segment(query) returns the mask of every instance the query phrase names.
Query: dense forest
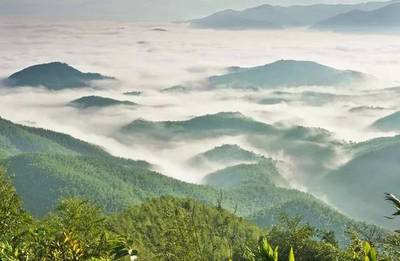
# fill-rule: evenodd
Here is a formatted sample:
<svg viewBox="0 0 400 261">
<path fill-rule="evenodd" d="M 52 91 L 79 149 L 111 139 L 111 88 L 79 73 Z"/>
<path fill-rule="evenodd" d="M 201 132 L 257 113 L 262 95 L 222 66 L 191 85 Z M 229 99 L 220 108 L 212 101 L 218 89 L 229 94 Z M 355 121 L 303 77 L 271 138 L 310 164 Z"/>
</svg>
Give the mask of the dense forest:
<svg viewBox="0 0 400 261">
<path fill-rule="evenodd" d="M 223 209 L 223 201 L 218 200 L 216 205 L 210 206 L 195 200 L 170 197 L 161 197 L 110 215 L 105 214 L 102 209 L 89 201 L 73 198 L 60 200 L 54 210 L 41 219 L 35 218 L 25 211 L 9 177 L 1 170 L 0 175 L 0 214 L 2 218 L 0 224 L 0 260 L 7 260 L 155 260 L 271 260 L 275 261 L 286 260 L 352 260 L 356 261 L 399 260 L 400 238 L 398 234 L 389 234 L 383 238 L 379 237 L 376 232 L 363 229 L 348 228 L 346 232 L 350 242 L 345 247 L 340 247 L 332 231 L 320 230 L 302 222 L 300 217 L 291 218 L 283 215 L 278 224 L 263 229 Z"/>
<path fill-rule="evenodd" d="M 338 212 L 310 194 L 289 187 L 278 166 L 279 162 L 242 149 L 235 145 L 217 147 L 188 160 L 188 164 L 200 165 L 206 162 L 229 162 L 229 166 L 204 176 L 201 185 L 190 184 L 163 175 L 154 171 L 151 163 L 114 157 L 101 148 L 64 134 L 42 129 L 27 127 L 0 119 L 0 163 L 4 169 L 1 175 L 1 260 L 108 260 L 136 258 L 140 260 L 290 260 L 367 260 L 364 255 L 371 255 L 371 261 L 376 250 L 380 253 L 377 260 L 394 260 L 398 257 L 399 236 L 379 227 L 356 221 Z"/>
</svg>

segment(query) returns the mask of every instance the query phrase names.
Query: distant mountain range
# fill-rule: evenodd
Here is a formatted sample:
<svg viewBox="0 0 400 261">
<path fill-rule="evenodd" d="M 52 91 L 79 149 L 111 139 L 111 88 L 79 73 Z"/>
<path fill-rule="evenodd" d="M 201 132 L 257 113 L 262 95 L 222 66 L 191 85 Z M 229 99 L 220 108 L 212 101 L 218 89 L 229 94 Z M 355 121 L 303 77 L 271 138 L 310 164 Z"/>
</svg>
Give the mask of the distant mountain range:
<svg viewBox="0 0 400 261">
<path fill-rule="evenodd" d="M 262 5 L 257 7 L 246 9 L 242 11 L 228 10 L 224 10 L 203 18 L 190 21 L 193 26 L 220 29 L 250 29 L 265 28 L 276 29 L 290 27 L 298 27 L 311 26 L 325 20 L 336 16 L 345 13 L 355 10 L 366 11 L 370 11 L 378 9 L 388 5 L 397 1 L 392 1 L 390 2 L 373 2 L 350 5 L 338 4 L 330 4 L 300 5 L 283 7 L 285 6 Z"/>
<path fill-rule="evenodd" d="M 123 105 L 132 106 L 137 105 L 136 103 L 129 101 L 123 101 L 105 97 L 97 96 L 86 96 L 79 98 L 70 102 L 69 105 L 80 109 L 95 108 L 100 108 L 112 106 Z"/>
<path fill-rule="evenodd" d="M 102 75 L 98 73 L 84 73 L 72 67 L 65 63 L 57 62 L 35 65 L 28 67 L 9 76 L 6 81 L 7 85 L 14 87 L 26 86 L 31 87 L 44 87 L 51 90 L 59 90 L 63 89 L 85 87 L 90 86 L 90 82 L 96 80 L 114 79 L 114 78 Z"/>
<path fill-rule="evenodd" d="M 273 88 L 286 87 L 309 86 L 332 86 L 351 84 L 363 81 L 371 77 L 365 74 L 359 72 L 347 70 L 340 70 L 313 62 L 309 61 L 281 60 L 273 63 L 255 67 L 238 69 L 234 72 L 223 75 L 210 77 L 209 82 L 211 86 L 222 88 L 239 88 L 243 89 L 254 88 Z"/>
<path fill-rule="evenodd" d="M 335 16 L 331 18 L 321 21 L 312 27 L 314 29 L 325 29 L 336 31 L 349 31 L 372 32 L 400 32 L 400 3 L 394 3 L 376 10 L 369 11 L 359 10 L 353 10 L 349 12 Z"/>
</svg>

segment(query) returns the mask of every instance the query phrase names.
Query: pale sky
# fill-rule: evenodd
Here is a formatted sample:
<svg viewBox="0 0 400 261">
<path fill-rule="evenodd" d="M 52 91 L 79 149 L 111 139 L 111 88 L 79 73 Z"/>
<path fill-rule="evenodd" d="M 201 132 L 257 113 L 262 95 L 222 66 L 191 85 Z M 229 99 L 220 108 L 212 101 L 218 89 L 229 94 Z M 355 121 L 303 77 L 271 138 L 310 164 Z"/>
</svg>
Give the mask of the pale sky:
<svg viewBox="0 0 400 261">
<path fill-rule="evenodd" d="M 37 18 L 70 19 L 96 19 L 119 20 L 135 21 L 139 20 L 162 21 L 172 21 L 189 19 L 201 17 L 223 9 L 242 9 L 255 6 L 266 3 L 271 4 L 285 5 L 298 4 L 333 3 L 355 3 L 364 2 L 361 0 L 111 0 L 12 0 L 0 0 L 0 16 L 13 16 L 17 15 L 30 16 Z"/>
</svg>

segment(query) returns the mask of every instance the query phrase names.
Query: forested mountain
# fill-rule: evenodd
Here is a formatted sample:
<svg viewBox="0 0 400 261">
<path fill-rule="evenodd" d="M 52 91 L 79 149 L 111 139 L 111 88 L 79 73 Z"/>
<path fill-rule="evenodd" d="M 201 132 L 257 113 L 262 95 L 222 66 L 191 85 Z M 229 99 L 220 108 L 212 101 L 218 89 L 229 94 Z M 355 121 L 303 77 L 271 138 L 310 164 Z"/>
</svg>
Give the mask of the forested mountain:
<svg viewBox="0 0 400 261">
<path fill-rule="evenodd" d="M 155 122 L 143 120 L 136 120 L 122 128 L 117 138 L 124 142 L 128 142 L 132 144 L 146 144 L 147 141 L 158 142 L 165 146 L 167 142 L 195 140 L 229 136 L 239 136 L 243 138 L 251 145 L 263 152 L 263 155 L 275 155 L 277 151 L 282 151 L 291 158 L 291 162 L 296 168 L 296 172 L 297 178 L 306 182 L 317 177 L 330 170 L 330 166 L 342 152 L 346 145 L 342 141 L 338 140 L 329 132 L 322 129 L 293 126 L 272 125 L 257 121 L 238 112 L 224 112 L 220 113 L 204 115 L 181 121 L 175 121 Z"/>
<path fill-rule="evenodd" d="M 69 105 L 80 109 L 95 108 L 100 108 L 112 106 L 123 105 L 132 106 L 137 105 L 136 103 L 129 101 L 124 100 L 124 101 L 114 99 L 105 97 L 97 96 L 86 96 L 79 98 L 70 102 Z"/>
<path fill-rule="evenodd" d="M 91 81 L 96 80 L 114 79 L 114 78 L 102 75 L 98 73 L 83 73 L 65 63 L 57 62 L 35 65 L 28 67 L 9 76 L 6 83 L 11 86 L 45 87 L 51 90 L 59 90 L 69 88 L 88 87 Z"/>
<path fill-rule="evenodd" d="M 209 80 L 211 86 L 222 88 L 236 88 L 245 89 L 249 88 L 262 89 L 305 86 L 339 86 L 349 84 L 359 83 L 368 78 L 368 76 L 362 73 L 348 70 L 340 70 L 313 62 L 309 61 L 281 60 L 270 64 L 249 68 L 242 68 L 241 70 L 223 75 L 210 77 Z"/>
<path fill-rule="evenodd" d="M 221 29 L 253 29 L 257 28 L 274 29 L 289 27 L 309 26 L 317 23 L 323 20 L 354 10 L 358 10 L 369 11 L 381 8 L 394 2 L 371 2 L 351 5 L 341 4 L 325 4 L 305 5 L 283 6 L 275 6 L 267 4 L 251 8 L 246 9 L 242 11 L 226 10 L 221 11 L 200 19 L 192 20 L 191 22 L 192 26 Z"/>
<path fill-rule="evenodd" d="M 313 26 L 314 29 L 321 29 L 337 31 L 382 32 L 400 32 L 400 3 L 397 2 L 383 7 L 377 10 L 366 11 L 360 10 L 355 10 L 342 14 L 333 17 L 320 22 Z"/>
<path fill-rule="evenodd" d="M 278 171 L 274 161 L 266 160 L 256 164 L 243 164 L 227 168 L 208 175 L 203 179 L 203 183 L 222 190 L 225 199 L 239 195 L 243 195 L 238 197 L 246 197 L 249 205 L 244 206 L 237 204 L 238 213 L 240 213 L 240 209 L 248 208 L 254 211 L 246 211 L 246 217 L 261 226 L 272 225 L 277 223 L 283 215 L 288 214 L 292 217 L 298 216 L 303 218 L 303 222 L 308 223 L 319 229 L 324 229 L 334 231 L 337 238 L 342 245 L 346 240 L 345 233 L 347 226 L 363 226 L 362 224 L 354 222 L 344 215 L 323 203 L 309 194 L 301 192 L 297 190 L 285 188 L 286 182 Z"/>
<path fill-rule="evenodd" d="M 202 167 L 211 164 L 233 165 L 235 164 L 248 162 L 247 163 L 255 162 L 259 160 L 263 159 L 263 156 L 250 151 L 244 149 L 237 145 L 227 144 L 223 144 L 225 145 L 218 146 L 197 155 L 189 159 L 188 162 L 189 165 L 195 167 Z"/>
<path fill-rule="evenodd" d="M 258 227 L 243 219 L 222 209 L 221 205 L 209 206 L 195 200 L 166 197 L 151 200 L 111 216 L 106 214 L 93 203 L 77 199 L 63 199 L 51 214 L 42 219 L 34 219 L 22 209 L 19 199 L 8 178 L 0 170 L 0 215 L 2 216 L 0 240 L 0 260 L 39 260 L 46 259 L 58 261 L 65 260 L 134 260 L 177 260 L 249 260 L 272 258 L 277 261 L 294 260 L 294 256 L 300 260 L 320 257 L 324 260 L 347 260 L 351 259 L 361 260 L 376 253 L 374 248 L 361 242 L 368 239 L 362 235 L 366 229 L 351 230 L 350 242 L 345 249 L 339 248 L 334 235 L 328 230 L 319 231 L 309 225 L 301 223 L 300 219 L 282 218 L 280 222 L 265 232 Z M 381 256 L 388 256 L 396 247 L 396 243 L 385 244 L 385 250 Z M 387 235 L 388 240 L 396 240 L 395 236 Z M 368 237 L 369 242 L 375 242 L 376 238 Z M 269 242 L 278 247 L 273 249 Z"/>
<path fill-rule="evenodd" d="M 274 160 L 256 156 L 256 163 L 238 165 L 210 174 L 204 179 L 205 185 L 196 185 L 183 182 L 162 175 L 150 170 L 150 165 L 145 162 L 129 160 L 113 157 L 100 148 L 76 139 L 70 136 L 46 130 L 17 125 L 5 120 L 1 120 L 1 144 L 2 158 L 1 163 L 12 178 L 24 205 L 28 210 L 36 215 L 42 216 L 54 209 L 59 199 L 72 196 L 81 197 L 97 203 L 108 212 L 119 211 L 133 205 L 139 204 L 149 199 L 167 195 L 182 198 L 193 198 L 212 205 L 220 198 L 222 207 L 232 211 L 236 210 L 238 215 L 245 217 L 254 215 L 260 211 L 277 208 L 294 200 L 300 200 L 311 203 L 305 203 L 319 208 L 318 204 L 312 205 L 311 202 L 320 202 L 320 206 L 325 205 L 312 196 L 293 189 L 279 187 L 289 185 L 280 172 Z M 346 218 L 346 222 L 336 221 L 341 224 L 338 228 L 340 241 L 344 239 L 343 232 L 346 225 L 355 221 Z M 229 150 L 233 149 L 247 156 L 255 156 L 234 146 L 225 148 Z M 252 129 L 259 131 L 271 127 L 257 123 Z M 336 220 L 336 211 L 332 210 L 332 219 Z M 268 216 L 273 216 L 271 211 Z M 321 211 L 315 208 L 315 212 Z M 319 224 L 324 222 L 319 220 Z"/>
<path fill-rule="evenodd" d="M 238 112 L 222 112 L 218 113 L 200 116 L 184 121 L 153 122 L 139 119 L 134 121 L 126 126 L 121 131 L 122 134 L 128 136 L 134 135 L 145 136 L 161 139 L 172 139 L 197 138 L 220 135 L 237 135 L 241 133 L 275 133 L 276 129 L 272 126 L 264 123 L 258 122 Z"/>
</svg>

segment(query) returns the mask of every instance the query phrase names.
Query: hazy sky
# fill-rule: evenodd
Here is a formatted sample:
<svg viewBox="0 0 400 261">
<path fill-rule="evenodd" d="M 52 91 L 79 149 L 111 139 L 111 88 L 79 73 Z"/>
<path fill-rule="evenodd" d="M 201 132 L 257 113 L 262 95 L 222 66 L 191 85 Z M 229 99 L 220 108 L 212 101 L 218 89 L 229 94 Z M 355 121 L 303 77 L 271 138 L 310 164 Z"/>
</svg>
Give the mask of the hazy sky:
<svg viewBox="0 0 400 261">
<path fill-rule="evenodd" d="M 297 4 L 332 3 L 353 3 L 364 2 L 361 0 L 111 0 L 13 0 L 0 0 L 0 16 L 8 15 L 15 16 L 13 15 L 33 16 L 39 18 L 44 18 L 63 19 L 67 18 L 88 19 L 128 20 L 133 21 L 138 20 L 169 21 L 196 18 L 207 15 L 219 10 L 231 8 L 234 9 L 241 9 L 256 6 L 264 3 L 284 5 Z"/>
</svg>

